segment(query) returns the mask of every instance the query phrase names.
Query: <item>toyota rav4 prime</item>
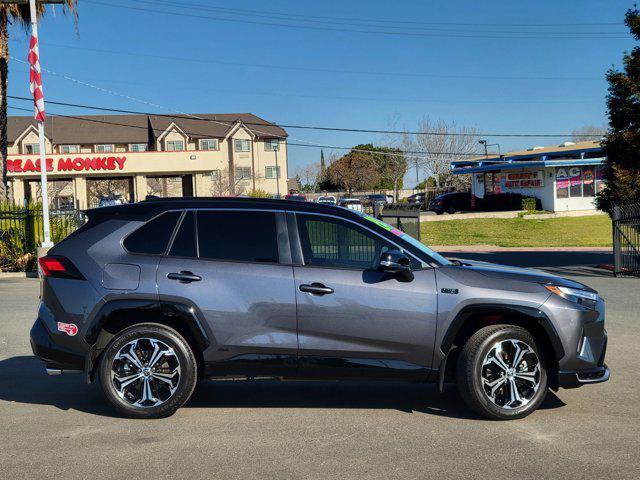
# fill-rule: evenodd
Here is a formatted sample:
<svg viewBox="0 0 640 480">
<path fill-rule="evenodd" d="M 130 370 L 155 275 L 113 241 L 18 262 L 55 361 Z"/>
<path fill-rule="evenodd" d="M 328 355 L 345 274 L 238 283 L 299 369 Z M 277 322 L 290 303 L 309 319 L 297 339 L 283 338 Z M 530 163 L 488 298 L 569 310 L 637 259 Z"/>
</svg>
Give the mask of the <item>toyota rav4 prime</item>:
<svg viewBox="0 0 640 480">
<path fill-rule="evenodd" d="M 549 390 L 607 381 L 610 373 L 604 362 L 606 342 L 603 299 L 586 285 L 537 271 L 480 263 L 451 262 L 409 236 L 372 217 L 341 207 L 293 201 L 222 198 L 218 199 L 154 199 L 135 204 L 105 207 L 88 211 L 88 223 L 51 249 L 39 262 L 42 278 L 40 307 L 31 334 L 31 347 L 51 374 L 80 370 L 89 381 L 98 379 L 107 402 L 125 416 L 144 418 L 162 417 L 172 414 L 189 399 L 199 379 L 272 377 L 284 379 L 384 379 L 443 384 L 454 379 L 465 402 L 480 415 L 494 420 L 526 417 L 541 404 Z"/>
</svg>

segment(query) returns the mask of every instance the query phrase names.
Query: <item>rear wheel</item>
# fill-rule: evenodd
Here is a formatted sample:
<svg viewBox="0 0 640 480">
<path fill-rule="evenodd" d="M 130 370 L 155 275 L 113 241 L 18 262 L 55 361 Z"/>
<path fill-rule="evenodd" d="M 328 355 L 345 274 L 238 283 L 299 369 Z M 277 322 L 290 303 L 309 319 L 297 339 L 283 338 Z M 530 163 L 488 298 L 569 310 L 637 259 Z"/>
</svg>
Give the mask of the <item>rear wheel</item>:
<svg viewBox="0 0 640 480">
<path fill-rule="evenodd" d="M 451 214 L 455 214 L 457 210 L 456 209 L 454 206 L 449 206 L 447 209 L 447 213 Z"/>
<path fill-rule="evenodd" d="M 464 401 L 475 411 L 486 418 L 501 420 L 521 418 L 530 414 L 541 404 L 547 394 L 547 376 L 543 354 L 530 333 L 522 327 L 510 325 L 496 325 L 483 328 L 473 334 L 463 347 L 458 360 L 456 378 L 459 390 Z"/>
<path fill-rule="evenodd" d="M 107 401 L 117 410 L 127 416 L 137 418 L 159 418 L 171 415 L 188 400 L 194 389 L 197 379 L 197 364 L 193 353 L 187 342 L 174 330 L 162 324 L 137 324 L 120 332 L 115 336 L 102 355 L 99 368 L 99 374 L 102 391 Z"/>
</svg>

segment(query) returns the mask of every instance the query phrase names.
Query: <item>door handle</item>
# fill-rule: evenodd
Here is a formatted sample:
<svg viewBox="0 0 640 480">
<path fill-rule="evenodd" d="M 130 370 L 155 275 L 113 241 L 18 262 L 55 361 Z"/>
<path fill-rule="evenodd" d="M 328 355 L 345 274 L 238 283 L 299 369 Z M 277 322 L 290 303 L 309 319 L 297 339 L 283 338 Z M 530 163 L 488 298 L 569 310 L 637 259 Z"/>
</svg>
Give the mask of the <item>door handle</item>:
<svg viewBox="0 0 640 480">
<path fill-rule="evenodd" d="M 181 283 L 190 283 L 196 281 L 200 281 L 202 277 L 196 275 L 189 271 L 181 271 L 178 273 L 175 272 L 167 274 L 167 278 L 173 280 L 177 280 Z"/>
<path fill-rule="evenodd" d="M 317 295 L 322 295 L 335 293 L 333 289 L 329 287 L 327 287 L 321 283 L 315 282 L 311 284 L 303 284 L 298 287 L 301 292 L 305 292 Z"/>
</svg>

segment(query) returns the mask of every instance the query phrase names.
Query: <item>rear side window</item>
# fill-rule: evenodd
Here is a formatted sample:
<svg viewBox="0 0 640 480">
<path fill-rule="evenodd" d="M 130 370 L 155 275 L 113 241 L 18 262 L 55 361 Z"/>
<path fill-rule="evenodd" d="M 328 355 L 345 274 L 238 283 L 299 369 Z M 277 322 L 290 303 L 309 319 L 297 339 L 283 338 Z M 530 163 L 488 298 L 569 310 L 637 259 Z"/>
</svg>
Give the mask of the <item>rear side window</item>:
<svg viewBox="0 0 640 480">
<path fill-rule="evenodd" d="M 162 254 L 166 251 L 168 244 L 177 222 L 182 212 L 167 212 L 149 221 L 124 239 L 123 244 L 127 251 L 131 253 L 154 255 L 158 255 Z"/>
<path fill-rule="evenodd" d="M 199 254 L 200 258 L 231 261 L 278 263 L 278 249 L 275 213 L 271 212 L 229 211 L 197 211 L 197 227 Z"/>
<path fill-rule="evenodd" d="M 195 213 L 192 211 L 188 211 L 185 215 L 178 230 L 170 250 L 169 255 L 173 256 L 190 257 L 197 257 L 195 234 Z"/>
</svg>

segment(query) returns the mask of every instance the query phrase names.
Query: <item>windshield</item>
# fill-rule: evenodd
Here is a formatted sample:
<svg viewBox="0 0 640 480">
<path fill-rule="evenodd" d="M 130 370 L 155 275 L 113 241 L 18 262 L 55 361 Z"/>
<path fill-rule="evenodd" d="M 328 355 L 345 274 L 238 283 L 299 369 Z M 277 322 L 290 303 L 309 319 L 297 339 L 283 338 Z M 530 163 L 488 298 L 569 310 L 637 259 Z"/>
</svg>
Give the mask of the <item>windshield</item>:
<svg viewBox="0 0 640 480">
<path fill-rule="evenodd" d="M 451 265 L 452 263 L 447 259 L 411 236 L 372 216 L 359 212 L 355 212 L 362 217 L 374 223 L 380 227 L 396 235 L 433 259 L 439 264 L 444 265 Z"/>
</svg>

